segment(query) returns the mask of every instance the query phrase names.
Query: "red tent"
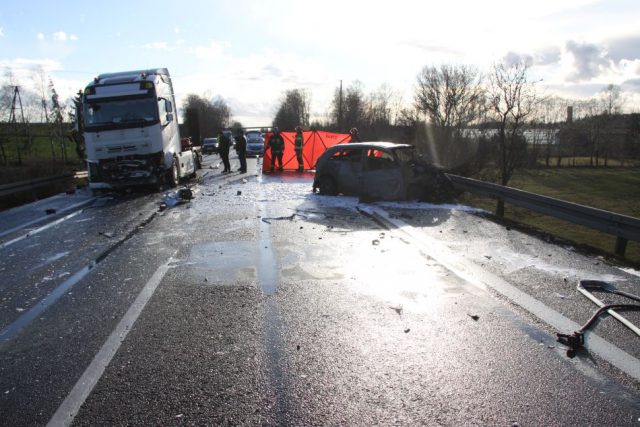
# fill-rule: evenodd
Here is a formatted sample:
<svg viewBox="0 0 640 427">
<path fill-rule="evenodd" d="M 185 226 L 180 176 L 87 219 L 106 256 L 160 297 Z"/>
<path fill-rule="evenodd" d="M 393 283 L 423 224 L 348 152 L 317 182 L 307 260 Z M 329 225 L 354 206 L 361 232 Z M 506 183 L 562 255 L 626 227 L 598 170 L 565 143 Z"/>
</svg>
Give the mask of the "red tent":
<svg viewBox="0 0 640 427">
<path fill-rule="evenodd" d="M 304 144 L 303 151 L 304 166 L 305 170 L 313 168 L 318 158 L 323 154 L 325 150 L 333 145 L 350 142 L 351 138 L 350 134 L 343 134 L 321 131 L 303 131 Z M 284 141 L 283 170 L 298 170 L 298 164 L 295 149 L 295 132 L 279 132 Z M 265 134 L 265 150 L 263 164 L 263 171 L 270 171 L 271 167 L 271 154 L 267 144 L 272 133 Z"/>
</svg>

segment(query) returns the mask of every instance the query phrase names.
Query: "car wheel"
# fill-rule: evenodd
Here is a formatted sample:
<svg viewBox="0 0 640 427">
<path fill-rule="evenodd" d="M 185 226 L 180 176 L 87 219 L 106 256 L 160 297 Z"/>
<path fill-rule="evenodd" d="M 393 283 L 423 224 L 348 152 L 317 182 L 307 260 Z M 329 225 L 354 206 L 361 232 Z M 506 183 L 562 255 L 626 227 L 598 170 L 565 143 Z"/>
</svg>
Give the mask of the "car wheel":
<svg viewBox="0 0 640 427">
<path fill-rule="evenodd" d="M 168 183 L 170 187 L 176 187 L 179 183 L 179 171 L 177 162 L 174 158 L 171 168 L 168 172 Z"/>
<path fill-rule="evenodd" d="M 323 195 L 329 195 L 333 196 L 338 194 L 337 187 L 335 180 L 330 176 L 325 175 L 325 176 L 320 177 L 319 186 L 319 193 Z"/>
</svg>

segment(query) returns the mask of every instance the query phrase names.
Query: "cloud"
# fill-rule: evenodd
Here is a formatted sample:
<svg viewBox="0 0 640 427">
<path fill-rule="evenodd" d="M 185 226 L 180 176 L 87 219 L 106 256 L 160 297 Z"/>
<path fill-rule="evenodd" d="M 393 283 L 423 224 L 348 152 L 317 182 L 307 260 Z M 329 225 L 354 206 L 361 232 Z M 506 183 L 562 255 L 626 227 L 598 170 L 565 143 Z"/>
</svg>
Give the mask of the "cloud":
<svg viewBox="0 0 640 427">
<path fill-rule="evenodd" d="M 534 55 L 534 65 L 549 65 L 554 64 L 560 62 L 562 54 L 560 49 L 556 47 L 552 47 L 550 48 L 544 49 L 537 51 Z"/>
<path fill-rule="evenodd" d="M 634 78 L 636 79 L 631 79 L 624 81 L 621 85 L 625 90 L 636 91 L 640 91 L 640 78 Z"/>
<path fill-rule="evenodd" d="M 201 46 L 195 46 L 188 49 L 187 52 L 195 56 L 199 59 L 207 61 L 216 60 L 223 56 L 226 48 L 229 47 L 229 43 L 223 42 L 211 41 L 209 45 Z"/>
<path fill-rule="evenodd" d="M 631 60 L 640 59 L 640 36 L 630 36 L 630 37 L 614 39 L 607 42 L 605 44 L 607 48 L 608 57 L 617 62 L 624 60 Z"/>
<path fill-rule="evenodd" d="M 519 53 L 510 51 L 503 57 L 503 61 L 506 65 L 511 66 L 520 63 L 524 63 L 530 66 L 544 66 L 558 63 L 561 59 L 561 50 L 555 47 L 538 50 L 531 54 L 525 53 Z"/>
<path fill-rule="evenodd" d="M 572 55 L 573 59 L 574 72 L 567 76 L 567 80 L 575 82 L 589 80 L 602 74 L 606 69 L 610 68 L 610 62 L 606 57 L 606 51 L 597 45 L 589 43 L 579 43 L 571 40 L 566 43 L 566 49 L 568 53 Z"/>
<path fill-rule="evenodd" d="M 53 36 L 54 40 L 61 41 L 66 41 L 67 39 L 67 35 L 66 33 L 62 31 L 58 31 L 58 32 L 53 33 Z"/>
<path fill-rule="evenodd" d="M 43 40 L 45 39 L 45 35 L 44 34 L 40 32 L 41 33 L 37 33 L 36 38 L 39 40 Z"/>
<path fill-rule="evenodd" d="M 67 33 L 63 31 L 53 32 L 53 39 L 57 41 L 65 42 L 71 40 L 69 41 L 74 41 L 78 40 L 78 37 L 74 34 L 67 34 Z"/>
<path fill-rule="evenodd" d="M 0 27 L 0 37 L 4 37 L 5 35 L 2 27 Z"/>
<path fill-rule="evenodd" d="M 508 68 L 519 63 L 523 63 L 529 66 L 533 64 L 534 59 L 532 55 L 526 54 L 519 54 L 515 52 L 508 52 L 503 58 L 504 63 Z"/>
<path fill-rule="evenodd" d="M 398 44 L 402 45 L 429 53 L 435 53 L 456 56 L 461 56 L 465 53 L 461 50 L 455 49 L 449 46 L 441 45 L 434 43 L 430 43 L 424 42 L 420 40 L 405 40 L 407 41 L 402 41 Z"/>
</svg>

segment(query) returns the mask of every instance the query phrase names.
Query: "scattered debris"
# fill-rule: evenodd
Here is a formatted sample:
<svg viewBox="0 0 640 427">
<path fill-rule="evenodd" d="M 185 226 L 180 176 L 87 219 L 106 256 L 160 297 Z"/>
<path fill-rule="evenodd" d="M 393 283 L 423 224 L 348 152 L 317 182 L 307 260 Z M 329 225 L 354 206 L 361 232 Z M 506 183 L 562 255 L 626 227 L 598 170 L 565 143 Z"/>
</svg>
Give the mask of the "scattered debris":
<svg viewBox="0 0 640 427">
<path fill-rule="evenodd" d="M 479 320 L 479 316 L 477 315 L 476 315 L 466 314 L 475 321 L 478 321 Z"/>
<path fill-rule="evenodd" d="M 166 203 L 162 202 L 159 205 L 159 209 L 158 207 L 159 212 L 160 212 L 164 211 L 167 207 Z"/>
<path fill-rule="evenodd" d="M 493 257 L 489 255 L 485 255 L 484 257 L 489 260 L 493 259 L 491 258 Z"/>
<path fill-rule="evenodd" d="M 404 331 L 404 333 L 409 333 L 410 332 L 410 328 L 406 328 Z"/>
<path fill-rule="evenodd" d="M 300 345 L 297 345 L 296 347 L 296 351 L 297 349 L 299 352 L 300 348 Z"/>
<path fill-rule="evenodd" d="M 602 314 L 610 315 L 625 325 L 635 333 L 640 336 L 640 329 L 624 317 L 619 314 L 618 311 L 640 311 L 640 296 L 621 291 L 606 282 L 595 280 L 581 280 L 577 287 L 578 291 L 596 304 L 599 308 L 585 324 L 578 330 L 571 334 L 557 333 L 557 342 L 569 347 L 566 353 L 569 358 L 575 357 L 576 353 L 584 347 L 584 333 L 596 324 Z M 636 304 L 606 304 L 593 295 L 592 291 L 604 292 L 624 297 L 636 302 Z"/>
<path fill-rule="evenodd" d="M 191 201 L 193 198 L 193 191 L 189 188 L 185 187 L 181 188 L 174 192 L 170 192 L 165 195 L 163 200 L 160 204 L 159 210 L 162 211 L 168 207 L 173 207 L 179 204 Z"/>
<path fill-rule="evenodd" d="M 51 215 L 56 213 L 57 212 L 56 209 L 50 208 L 49 208 L 45 210 L 45 214 L 47 215 Z"/>
<path fill-rule="evenodd" d="M 243 178 L 242 181 L 245 185 L 247 182 L 248 182 L 246 178 Z"/>
<path fill-rule="evenodd" d="M 237 192 L 237 196 L 238 196 L 242 195 L 242 191 L 238 190 Z"/>
<path fill-rule="evenodd" d="M 104 236 L 108 238 L 112 238 L 113 237 L 113 233 L 105 232 L 100 232 L 102 231 L 98 232 L 98 235 L 100 235 Z"/>
<path fill-rule="evenodd" d="M 378 239 L 374 239 L 372 242 L 372 245 L 376 246 L 380 244 L 380 241 Z"/>
<path fill-rule="evenodd" d="M 177 195 L 180 200 L 188 201 L 192 199 L 193 199 L 193 193 L 191 189 L 189 188 L 182 188 L 178 190 Z"/>
<path fill-rule="evenodd" d="M 403 309 L 402 305 L 400 305 L 396 307 L 392 306 L 388 307 L 392 309 L 399 315 L 401 315 L 403 310 Z"/>
<path fill-rule="evenodd" d="M 258 216 L 259 219 L 260 217 L 262 221 L 268 224 L 271 224 L 270 220 L 287 220 L 292 221 L 295 217 L 296 216 L 302 216 L 294 212 L 294 214 L 293 214 L 289 216 L 278 217 L 274 217 L 268 218 L 270 217 L 261 218 L 261 216 Z"/>
</svg>

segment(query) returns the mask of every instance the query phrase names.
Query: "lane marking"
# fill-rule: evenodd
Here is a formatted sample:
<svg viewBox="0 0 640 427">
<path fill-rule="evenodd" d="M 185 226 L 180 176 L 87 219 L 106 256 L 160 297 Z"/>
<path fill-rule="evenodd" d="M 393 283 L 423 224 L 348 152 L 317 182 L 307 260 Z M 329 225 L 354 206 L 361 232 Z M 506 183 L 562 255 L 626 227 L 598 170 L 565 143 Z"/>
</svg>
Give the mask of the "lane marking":
<svg viewBox="0 0 640 427">
<path fill-rule="evenodd" d="M 6 327 L 0 331 L 0 346 L 11 340 L 23 329 L 43 313 L 46 309 L 52 305 L 72 287 L 87 275 L 95 266 L 97 262 L 93 261 L 74 274 L 54 289 L 52 292 Z"/>
<path fill-rule="evenodd" d="M 439 241 L 428 236 L 413 227 L 398 219 L 393 217 L 381 208 L 369 206 L 361 206 L 357 209 L 383 224 L 392 231 L 399 231 L 411 239 L 427 254 L 464 280 L 481 288 L 490 287 L 540 319 L 558 331 L 571 332 L 578 330 L 581 326 L 548 306 L 512 285 L 503 279 L 460 257 Z M 636 380 L 640 380 L 640 360 L 588 330 L 585 334 L 585 347 Z"/>
<path fill-rule="evenodd" d="M 116 353 L 145 307 L 155 292 L 165 275 L 171 267 L 170 265 L 174 260 L 172 256 L 154 272 L 124 316 L 109 336 L 90 364 L 47 424 L 48 427 L 71 425 L 75 417 Z"/>
<path fill-rule="evenodd" d="M 4 328 L 0 330 L 0 347 L 7 342 L 14 338 L 20 331 L 26 327 L 43 312 L 52 305 L 70 289 L 94 269 L 95 266 L 105 259 L 120 246 L 135 235 L 140 229 L 150 223 L 155 217 L 158 212 L 153 212 L 149 217 L 135 227 L 125 236 L 100 254 L 87 265 L 56 287 L 53 291 L 10 324 Z"/>
<path fill-rule="evenodd" d="M 7 230 L 0 232 L 0 237 L 4 237 L 4 236 L 25 228 L 32 225 L 43 221 L 47 219 L 46 215 L 45 217 L 40 217 L 17 226 Z M 97 197 L 92 198 L 75 204 L 68 207 L 57 212 L 57 214 L 61 214 L 91 203 L 95 201 Z M 73 216 L 69 216 L 64 218 L 67 219 Z M 84 210 L 81 210 L 77 212 L 78 214 Z M 26 237 L 25 234 L 22 238 Z M 30 231 L 27 235 L 31 233 Z M 0 246 L 1 248 L 5 246 Z"/>
<path fill-rule="evenodd" d="M 67 215 L 43 226 L 36 229 L 32 230 L 25 234 L 1 244 L 0 245 L 0 249 L 3 249 L 11 245 L 48 229 L 63 222 L 80 214 L 84 212 L 84 208 L 77 211 Z"/>
</svg>

